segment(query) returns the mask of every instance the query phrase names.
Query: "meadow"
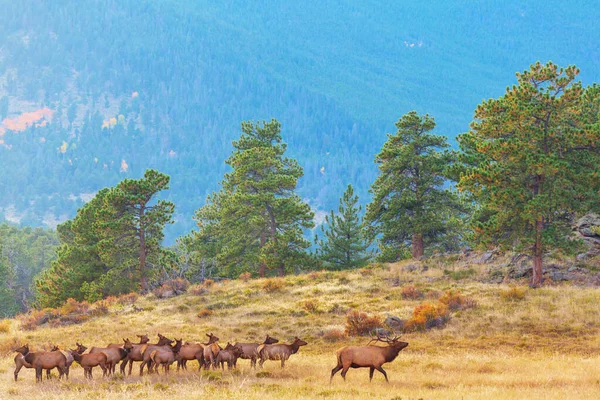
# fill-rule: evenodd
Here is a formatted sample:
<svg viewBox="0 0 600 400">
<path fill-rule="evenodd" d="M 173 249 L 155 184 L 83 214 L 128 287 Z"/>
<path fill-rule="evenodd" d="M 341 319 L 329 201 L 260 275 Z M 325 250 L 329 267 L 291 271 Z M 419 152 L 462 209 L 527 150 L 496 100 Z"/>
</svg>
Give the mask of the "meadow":
<svg viewBox="0 0 600 400">
<path fill-rule="evenodd" d="M 193 287 L 181 296 L 160 300 L 154 295 L 139 297 L 134 304 L 112 303 L 106 315 L 92 317 L 83 323 L 56 327 L 43 325 L 33 330 L 23 330 L 19 319 L 0 321 L 0 398 L 43 398 L 79 399 L 166 398 L 190 399 L 208 396 L 217 399 L 272 399 L 276 398 L 343 399 L 369 398 L 376 399 L 600 399 L 600 311 L 600 289 L 566 283 L 552 284 L 539 289 L 529 289 L 524 280 L 500 284 L 485 283 L 485 279 L 497 264 L 474 264 L 459 260 L 441 259 L 376 265 L 369 269 L 341 272 L 317 272 L 278 279 L 235 280 Z M 68 381 L 50 380 L 36 385 L 34 370 L 22 369 L 17 383 L 13 381 L 13 348 L 28 342 L 33 351 L 56 344 L 62 349 L 74 348 L 76 340 L 88 346 L 112 343 L 146 333 L 155 341 L 158 332 L 170 337 L 192 342 L 205 342 L 205 333 L 211 332 L 220 337 L 223 345 L 230 341 L 261 341 L 267 333 L 289 344 L 295 335 L 310 343 L 290 358 L 282 371 L 278 362 L 267 361 L 263 369 L 251 369 L 249 360 L 238 360 L 238 370 L 197 372 L 197 362 L 190 362 L 188 372 L 164 374 L 139 377 L 136 363 L 131 377 L 101 378 L 101 370 L 95 370 L 92 382 L 83 378 L 83 370 L 74 362 Z M 350 369 L 345 383 L 338 374 L 330 385 L 328 376 L 336 363 L 335 350 L 348 344 L 366 344 L 370 337 L 349 337 L 344 334 L 347 312 L 356 310 L 385 319 L 387 315 L 408 319 L 419 304 L 436 302 L 448 290 L 458 291 L 472 302 L 469 308 L 454 310 L 445 327 L 400 334 L 403 340 L 409 343 L 394 362 L 383 365 L 390 379 L 389 385 L 377 371 L 370 384 L 367 369 Z M 406 298 L 408 286 L 416 288 L 422 295 Z"/>
</svg>

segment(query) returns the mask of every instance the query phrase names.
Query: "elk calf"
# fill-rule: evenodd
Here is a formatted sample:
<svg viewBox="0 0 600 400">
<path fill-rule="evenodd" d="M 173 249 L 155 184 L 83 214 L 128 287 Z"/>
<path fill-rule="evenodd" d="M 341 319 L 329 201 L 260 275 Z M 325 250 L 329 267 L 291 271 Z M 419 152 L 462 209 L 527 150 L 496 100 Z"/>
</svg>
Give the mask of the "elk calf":
<svg viewBox="0 0 600 400">
<path fill-rule="evenodd" d="M 237 359 L 239 358 L 242 353 L 242 349 L 238 346 L 227 343 L 227 346 L 217 354 L 216 361 L 217 367 L 219 364 L 224 371 L 224 364 L 227 363 L 228 369 L 235 368 L 237 363 Z"/>
</svg>

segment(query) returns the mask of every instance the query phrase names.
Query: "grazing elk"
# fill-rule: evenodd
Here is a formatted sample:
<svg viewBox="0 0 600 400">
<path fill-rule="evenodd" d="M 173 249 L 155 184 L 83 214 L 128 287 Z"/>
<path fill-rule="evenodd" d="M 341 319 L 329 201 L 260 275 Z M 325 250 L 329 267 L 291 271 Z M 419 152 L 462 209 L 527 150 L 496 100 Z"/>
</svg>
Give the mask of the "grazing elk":
<svg viewBox="0 0 600 400">
<path fill-rule="evenodd" d="M 199 369 L 201 369 L 203 365 L 203 355 L 204 345 L 197 343 L 187 343 L 181 346 L 181 348 L 176 356 L 177 362 L 177 371 L 179 371 L 180 367 L 185 370 L 187 370 L 187 361 L 197 359 L 199 364 Z M 196 356 L 201 355 L 198 357 Z"/>
<path fill-rule="evenodd" d="M 374 370 L 377 370 L 383 374 L 387 382 L 389 382 L 386 371 L 382 367 L 383 364 L 393 361 L 398 355 L 401 350 L 408 346 L 408 342 L 399 341 L 397 337 L 390 339 L 378 336 L 376 341 L 380 341 L 388 344 L 388 346 L 378 346 L 374 345 L 360 346 L 347 346 L 337 351 L 337 366 L 331 370 L 330 383 L 337 371 L 342 370 L 341 374 L 345 381 L 347 372 L 349 368 L 370 368 L 370 381 L 372 381 Z"/>
<path fill-rule="evenodd" d="M 69 352 L 76 362 L 79 363 L 84 370 L 84 377 L 92 379 L 92 368 L 98 366 L 102 369 L 104 378 L 107 374 L 107 356 L 104 352 L 100 352 L 89 354 L 80 354 L 75 350 L 70 350 Z"/>
<path fill-rule="evenodd" d="M 241 355 L 243 351 L 238 345 L 232 345 L 228 342 L 227 345 L 224 349 L 219 351 L 215 360 L 217 367 L 219 364 L 224 371 L 224 364 L 227 363 L 228 369 L 235 368 L 237 363 L 237 360 Z"/>
<path fill-rule="evenodd" d="M 307 345 L 307 342 L 295 337 L 293 343 L 289 344 L 274 344 L 268 345 L 264 344 L 259 346 L 257 350 L 260 358 L 259 364 L 261 368 L 266 360 L 281 360 L 281 368 L 284 368 L 285 362 L 291 355 L 297 353 L 301 346 Z"/>
<path fill-rule="evenodd" d="M 242 353 L 240 357 L 242 359 L 250 359 L 252 368 L 255 368 L 258 357 L 258 352 L 257 350 L 260 344 L 258 343 L 235 343 L 234 346 L 238 346 L 242 349 Z M 261 344 L 275 344 L 279 342 L 279 340 L 268 335 L 267 335 L 264 342 Z"/>
<path fill-rule="evenodd" d="M 74 361 L 73 357 L 71 356 L 69 352 L 67 352 L 65 356 L 66 358 L 66 365 L 65 370 L 64 372 L 67 379 L 68 379 L 69 375 L 70 367 Z M 77 347 L 76 351 L 80 354 L 83 354 L 87 349 L 88 348 L 78 343 L 76 343 Z M 51 370 L 46 370 L 46 373 L 47 379 L 51 379 Z M 51 350 L 52 351 L 60 351 L 59 347 L 55 345 Z M 59 376 L 60 374 L 60 369 L 59 371 Z"/>
<path fill-rule="evenodd" d="M 15 381 L 21 367 L 24 366 L 28 368 L 34 368 L 36 371 L 36 382 L 42 382 L 42 370 L 45 369 L 48 371 L 57 368 L 59 372 L 59 380 L 65 373 L 67 360 L 64 354 L 58 350 L 47 352 L 37 352 L 33 353 L 29 351 L 28 344 L 16 350 L 21 354 L 22 360 L 17 360 L 18 355 L 15 359 L 15 363 L 17 367 L 15 370 Z"/>
<path fill-rule="evenodd" d="M 170 346 L 174 341 L 165 337 L 164 335 L 158 334 L 159 338 L 159 344 L 153 345 L 145 344 L 140 349 L 141 360 L 142 362 L 140 366 L 140 376 L 142 376 L 144 367 L 147 366 L 149 374 L 152 372 L 152 364 L 151 355 L 154 350 L 166 349 L 166 350 L 170 349 Z M 160 343 L 165 343 L 161 345 Z"/>
<path fill-rule="evenodd" d="M 176 355 L 180 350 L 182 346 L 182 339 L 176 339 L 176 344 L 172 346 L 164 346 L 169 348 L 168 350 L 163 348 L 152 351 L 150 356 L 154 367 L 154 371 L 158 374 L 158 368 L 161 364 L 165 373 L 169 373 L 170 366 L 176 359 Z"/>
<path fill-rule="evenodd" d="M 217 342 L 220 339 L 211 333 L 205 335 L 209 337 L 208 343 L 204 344 L 203 355 L 203 362 L 207 370 L 211 365 L 215 370 L 217 367 L 216 362 L 216 358 L 219 352 L 222 349 Z"/>
<path fill-rule="evenodd" d="M 128 338 L 127 339 L 123 339 L 124 343 L 121 347 L 109 347 L 105 348 L 93 347 L 90 349 L 89 354 L 92 354 L 101 352 L 107 355 L 107 359 L 106 366 L 108 370 L 108 375 L 114 374 L 115 368 L 119 361 L 124 360 L 133 348 L 133 345 Z"/>
<path fill-rule="evenodd" d="M 130 376 L 132 372 L 133 361 L 139 362 L 143 362 L 143 352 L 147 347 L 154 346 L 161 346 L 173 344 L 173 340 L 167 338 L 159 333 L 158 335 L 159 339 L 158 343 L 154 344 L 134 344 L 133 347 L 121 364 L 120 369 L 122 375 L 125 376 L 125 369 L 127 364 L 129 363 L 129 367 L 128 374 Z"/>
</svg>

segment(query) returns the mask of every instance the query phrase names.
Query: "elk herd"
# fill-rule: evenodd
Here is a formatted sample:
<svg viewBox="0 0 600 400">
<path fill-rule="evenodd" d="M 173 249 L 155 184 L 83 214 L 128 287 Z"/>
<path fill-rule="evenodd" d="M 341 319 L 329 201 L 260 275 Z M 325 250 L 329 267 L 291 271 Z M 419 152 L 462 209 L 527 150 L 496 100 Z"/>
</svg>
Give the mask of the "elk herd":
<svg viewBox="0 0 600 400">
<path fill-rule="evenodd" d="M 170 339 L 158 333 L 158 343 L 151 343 L 147 335 L 138 335 L 139 343 L 133 343 L 126 337 L 122 343 L 113 343 L 103 347 L 91 347 L 87 353 L 88 347 L 76 342 L 76 348 L 63 352 L 56 345 L 49 351 L 30 352 L 27 344 L 16 349 L 14 378 L 17 382 L 19 372 L 23 367 L 35 369 L 36 381 L 41 382 L 44 369 L 48 380 L 52 369 L 58 369 L 59 379 L 64 376 L 68 379 L 71 365 L 76 361 L 83 369 L 85 378 L 92 379 L 92 368 L 99 367 L 102 371 L 103 377 L 114 374 L 118 364 L 123 376 L 132 374 L 133 362 L 140 362 L 139 375 L 143 376 L 145 367 L 148 373 L 159 373 L 159 366 L 164 373 L 168 373 L 172 364 L 177 363 L 177 370 L 187 370 L 187 362 L 197 360 L 199 369 L 225 369 L 225 363 L 229 369 L 236 368 L 238 358 L 250 360 L 250 367 L 255 368 L 258 360 L 260 368 L 268 360 L 280 361 L 282 369 L 288 359 L 308 343 L 296 337 L 291 344 L 280 344 L 278 340 L 268 335 L 262 343 L 229 343 L 223 348 L 219 343 L 219 338 L 211 333 L 205 334 L 208 338 L 207 343 L 183 343 L 182 339 Z M 337 365 L 331 372 L 330 382 L 340 369 L 344 381 L 349 368 L 370 368 L 370 380 L 375 370 L 380 371 L 388 382 L 388 377 L 382 365 L 394 360 L 402 349 L 408 346 L 408 343 L 380 336 L 373 340 L 384 342 L 387 346 L 374 345 L 345 347 L 337 351 Z"/>
</svg>

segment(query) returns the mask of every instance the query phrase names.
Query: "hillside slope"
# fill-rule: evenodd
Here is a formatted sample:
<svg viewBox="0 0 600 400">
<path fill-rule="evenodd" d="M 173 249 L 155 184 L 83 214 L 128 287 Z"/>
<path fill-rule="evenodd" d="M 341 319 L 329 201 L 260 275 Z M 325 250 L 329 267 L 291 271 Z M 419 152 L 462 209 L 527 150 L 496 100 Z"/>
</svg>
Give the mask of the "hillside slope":
<svg viewBox="0 0 600 400">
<path fill-rule="evenodd" d="M 113 185 L 125 177 L 140 177 L 146 168 L 156 168 L 172 175 L 172 190 L 165 195 L 177 203 L 177 222 L 167 234 L 170 242 L 193 226 L 191 215 L 217 185 L 226 169 L 224 164 L 242 120 L 280 119 L 289 151 L 306 169 L 299 191 L 317 211 L 333 209 L 347 184 L 352 183 L 364 203 L 376 173 L 372 160 L 400 115 L 414 109 L 437 117 L 439 132 L 452 138 L 467 130 L 474 108 L 483 98 L 498 97 L 514 80 L 514 74 L 537 60 L 579 65 L 584 83 L 598 81 L 599 38 L 594 19 L 599 10 L 597 4 L 555 1 L 508 5 L 502 2 L 452 0 L 428 5 L 375 0 L 344 2 L 332 0 L 299 4 L 266 1 L 259 7 L 245 1 L 218 2 L 178 0 L 68 2 L 18 2 L 3 0 L 0 22 L 0 217 L 25 224 L 53 226 L 69 217 L 100 188 Z"/>
<path fill-rule="evenodd" d="M 265 280 L 231 281 L 216 283 L 198 292 L 163 300 L 150 296 L 138 300 L 134 306 L 115 303 L 106 316 L 92 318 L 83 324 L 57 327 L 44 326 L 32 331 L 21 331 L 18 320 L 9 320 L 8 332 L 0 333 L 0 351 L 7 356 L 0 361 L 0 397 L 21 398 L 36 396 L 43 392 L 66 399 L 101 397 L 115 399 L 123 396 L 195 398 L 199 395 L 229 399 L 312 398 L 348 399 L 353 398 L 491 398 L 514 399 L 525 398 L 570 399 L 597 398 L 600 394 L 597 372 L 600 367 L 600 316 L 597 311 L 600 294 L 597 288 L 558 284 L 535 290 L 517 286 L 518 296 L 509 295 L 509 286 L 483 283 L 492 265 L 465 263 L 446 258 L 419 263 L 384 265 L 361 271 L 336 273 L 322 272 L 284 278 L 279 289 L 267 291 Z M 33 349 L 57 343 L 61 348 L 74 347 L 76 341 L 89 345 L 101 345 L 147 332 L 154 339 L 157 332 L 189 341 L 204 341 L 206 332 L 217 334 L 223 344 L 235 341 L 258 340 L 267 333 L 287 343 L 297 335 L 309 343 L 288 361 L 283 371 L 276 362 L 266 362 L 264 372 L 251 371 L 248 360 L 239 360 L 239 371 L 197 373 L 194 362 L 188 372 L 139 378 L 135 367 L 133 377 L 104 379 L 98 376 L 91 382 L 85 381 L 80 367 L 72 367 L 70 382 L 53 381 L 33 386 L 34 371 L 23 370 L 17 383 L 12 382 L 12 348 L 27 341 Z M 379 374 L 369 383 L 367 370 L 350 370 L 346 384 L 337 376 L 331 386 L 328 382 L 330 371 L 335 365 L 335 349 L 347 344 L 366 344 L 368 337 L 340 337 L 338 331 L 344 329 L 347 311 L 353 309 L 385 318 L 387 313 L 408 319 L 416 306 L 424 302 L 435 304 L 444 292 L 453 288 L 476 302 L 475 307 L 453 312 L 447 326 L 423 332 L 404 333 L 401 337 L 410 344 L 393 363 L 385 365 L 392 384 L 386 385 Z M 409 300 L 401 295 L 409 284 L 424 292 L 424 299 Z M 470 278 L 463 278 L 466 265 L 472 270 Z"/>
</svg>

